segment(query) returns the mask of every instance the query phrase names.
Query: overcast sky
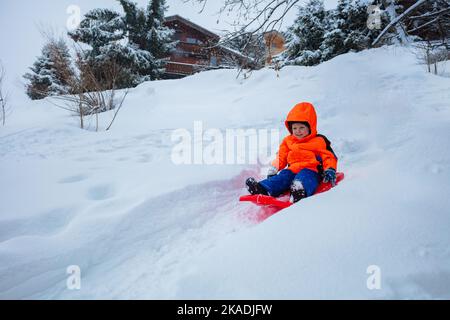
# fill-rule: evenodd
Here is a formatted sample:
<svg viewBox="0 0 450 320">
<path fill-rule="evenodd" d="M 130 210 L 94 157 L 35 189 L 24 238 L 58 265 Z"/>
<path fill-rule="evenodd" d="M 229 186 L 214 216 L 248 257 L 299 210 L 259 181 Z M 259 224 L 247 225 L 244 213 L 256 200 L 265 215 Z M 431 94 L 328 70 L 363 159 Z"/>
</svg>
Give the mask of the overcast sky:
<svg viewBox="0 0 450 320">
<path fill-rule="evenodd" d="M 23 92 L 22 85 L 23 81 L 22 76 L 33 63 L 41 51 L 44 41 L 39 31 L 39 26 L 50 27 L 62 35 L 67 31 L 67 24 L 74 12 L 67 12 L 71 6 L 76 6 L 80 9 L 81 17 L 90 10 L 94 8 L 108 8 L 120 11 L 121 7 L 116 0 L 0 0 L 0 59 L 6 71 L 6 86 L 13 95 Z M 218 17 L 217 13 L 223 0 L 208 0 L 203 12 L 199 13 L 201 6 L 193 1 L 186 3 L 182 0 L 166 0 L 168 7 L 167 15 L 178 14 L 216 33 L 220 34 L 222 30 L 230 28 L 228 24 L 232 21 L 232 17 L 221 16 L 217 24 Z M 285 24 L 290 23 L 295 19 L 297 9 L 293 8 L 285 20 Z M 327 8 L 335 7 L 338 0 L 324 0 Z M 134 0 L 142 7 L 147 6 L 148 0 Z"/>
</svg>

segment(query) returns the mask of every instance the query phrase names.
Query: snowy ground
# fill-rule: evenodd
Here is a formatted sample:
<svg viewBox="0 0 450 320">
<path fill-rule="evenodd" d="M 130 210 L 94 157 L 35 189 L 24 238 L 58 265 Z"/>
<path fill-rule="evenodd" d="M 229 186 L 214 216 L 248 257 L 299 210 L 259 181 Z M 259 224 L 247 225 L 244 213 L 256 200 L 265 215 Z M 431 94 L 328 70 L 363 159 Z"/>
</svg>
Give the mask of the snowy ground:
<svg viewBox="0 0 450 320">
<path fill-rule="evenodd" d="M 338 298 L 377 299 L 450 298 L 450 186 L 450 79 L 427 74 L 407 49 L 390 47 L 343 55 L 316 67 L 289 67 L 282 70 L 278 79 L 272 70 L 255 71 L 249 79 L 236 78 L 236 72 L 229 70 L 206 72 L 181 80 L 144 83 L 131 91 L 111 131 L 80 130 L 75 119 L 46 100 L 17 105 L 6 126 L 0 129 L 0 298 L 64 299 L 101 298 L 201 299 L 205 298 L 260 299 Z M 291 107 L 299 101 L 309 101 L 316 105 L 319 119 L 319 131 L 330 138 L 340 159 L 339 170 L 345 172 L 346 178 L 335 190 L 307 199 L 257 224 L 260 208 L 236 201 L 245 191 L 242 184 L 249 175 L 259 175 L 264 168 L 253 164 L 175 165 L 170 158 L 175 144 L 171 137 L 174 129 L 194 130 L 194 121 L 201 121 L 205 129 L 279 129 L 284 136 L 283 120 Z M 74 264 L 81 269 L 81 290 L 68 290 L 66 269 Z M 368 290 L 368 266 L 375 266 L 381 281 L 381 289 Z M 113 115 L 104 113 L 101 122 L 104 126 Z"/>
</svg>

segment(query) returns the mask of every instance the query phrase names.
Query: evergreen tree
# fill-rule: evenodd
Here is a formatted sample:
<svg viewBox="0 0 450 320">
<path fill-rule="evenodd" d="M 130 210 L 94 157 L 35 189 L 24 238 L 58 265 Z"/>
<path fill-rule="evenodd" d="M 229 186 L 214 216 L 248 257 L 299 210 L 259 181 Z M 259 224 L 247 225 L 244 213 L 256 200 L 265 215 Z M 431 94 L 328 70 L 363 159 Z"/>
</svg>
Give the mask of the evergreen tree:
<svg viewBox="0 0 450 320">
<path fill-rule="evenodd" d="M 145 10 L 137 7 L 137 5 L 129 0 L 119 0 L 125 13 L 124 19 L 128 36 L 130 42 L 136 45 L 140 49 L 149 52 L 153 58 L 151 65 L 145 69 L 144 73 L 148 75 L 152 81 L 154 79 L 159 79 L 164 71 L 165 59 L 175 47 L 175 43 L 172 39 L 174 31 L 164 26 L 164 13 L 167 9 L 165 4 L 165 0 L 150 0 L 148 5 Z"/>
<path fill-rule="evenodd" d="M 305 6 L 299 10 L 299 14 L 294 24 L 289 30 L 287 34 L 288 41 L 287 50 L 283 57 L 285 64 L 315 65 L 321 62 L 326 61 L 338 55 L 352 51 L 359 51 L 368 48 L 381 30 L 372 30 L 367 27 L 368 17 L 368 6 L 377 1 L 355 0 L 338 0 L 337 8 L 333 10 L 325 11 L 322 0 L 310 0 Z M 386 23 L 385 17 L 382 23 Z"/>
<path fill-rule="evenodd" d="M 33 72 L 24 74 L 24 78 L 29 81 L 26 86 L 27 94 L 32 100 L 41 99 L 53 95 L 59 95 L 71 93 L 71 80 L 73 79 L 74 73 L 71 63 L 71 57 L 66 43 L 61 39 L 58 40 L 52 39 L 43 47 L 41 56 L 39 56 L 30 69 Z"/>
<path fill-rule="evenodd" d="M 75 41 L 87 44 L 93 49 L 90 52 L 90 56 L 94 57 L 100 54 L 101 48 L 113 42 L 121 40 L 125 37 L 123 32 L 124 26 L 122 19 L 119 14 L 108 9 L 93 9 L 87 13 L 77 29 L 67 34 Z"/>
<path fill-rule="evenodd" d="M 138 46 L 138 48 L 144 50 L 148 49 L 148 45 L 146 39 L 146 22 L 145 11 L 142 9 L 137 7 L 137 4 L 129 0 L 118 0 L 122 7 L 125 14 L 122 18 L 125 25 L 125 32 L 129 42 Z"/>
<path fill-rule="evenodd" d="M 146 75 L 149 80 L 159 79 L 164 71 L 165 59 L 169 55 L 171 50 L 175 47 L 175 42 L 171 41 L 174 31 L 164 26 L 164 13 L 167 9 L 164 0 L 151 0 L 145 10 L 137 7 L 137 5 L 129 0 L 119 0 L 125 13 L 124 20 L 129 41 L 134 46 L 149 53 L 151 58 L 146 65 L 142 65 L 142 73 Z"/>
<path fill-rule="evenodd" d="M 165 0 L 152 0 L 148 5 L 146 14 L 147 18 L 146 28 L 147 34 L 147 39 L 148 49 L 156 59 L 161 59 L 168 56 L 170 52 L 175 46 L 175 42 L 172 41 L 174 31 L 164 26 L 164 13 L 167 9 L 165 4 Z"/>
<path fill-rule="evenodd" d="M 293 26 L 288 31 L 286 35 L 287 39 L 287 49 L 284 55 L 284 58 L 288 64 L 309 65 L 314 65 L 320 63 L 322 55 L 320 47 L 324 39 L 326 28 L 326 20 L 327 14 L 325 10 L 323 0 L 310 0 L 304 7 L 300 7 L 297 19 L 295 21 Z"/>
<path fill-rule="evenodd" d="M 77 29 L 68 34 L 74 40 L 88 45 L 92 48 L 80 54 L 78 63 L 82 72 L 83 81 L 85 89 L 90 90 L 98 89 L 93 87 L 89 80 L 91 74 L 83 74 L 88 70 L 92 73 L 95 78 L 95 82 L 102 84 L 102 89 L 110 89 L 111 84 L 109 77 L 111 73 L 111 68 L 118 66 L 116 77 L 114 84 L 117 88 L 130 87 L 149 79 L 141 72 L 144 67 L 150 66 L 150 62 L 153 58 L 149 53 L 138 49 L 137 46 L 126 40 L 126 25 L 123 18 L 119 13 L 106 9 L 94 9 L 87 13 Z"/>
<path fill-rule="evenodd" d="M 123 15 L 107 9 L 94 9 L 87 14 L 81 23 L 79 28 L 69 34 L 74 40 L 88 44 L 92 49 L 82 57 L 82 64 L 89 64 L 96 73 L 96 78 L 102 82 L 106 73 L 105 69 L 117 64 L 120 68 L 119 81 L 114 84 L 119 88 L 135 86 L 144 81 L 159 79 L 163 70 L 164 62 L 163 58 L 168 56 L 173 45 L 171 41 L 172 31 L 163 26 L 165 6 L 163 0 L 156 0 L 150 1 L 147 10 L 137 7 L 136 3 L 129 0 L 118 0 L 124 11 Z"/>
<path fill-rule="evenodd" d="M 370 41 L 374 39 L 374 33 L 367 26 L 367 21 L 368 17 L 367 10 L 367 4 L 362 2 L 359 0 L 339 0 L 336 10 L 332 10 L 329 14 L 329 21 L 322 45 L 322 60 L 325 61 L 330 59 L 338 55 L 351 51 L 359 51 L 370 46 Z"/>
<path fill-rule="evenodd" d="M 338 0 L 337 8 L 328 12 L 328 17 L 326 26 L 326 30 L 323 41 L 320 47 L 322 52 L 322 61 L 327 61 L 335 56 L 345 52 L 345 42 L 347 35 L 347 31 L 346 27 L 348 17 L 349 7 L 352 0 Z"/>
</svg>

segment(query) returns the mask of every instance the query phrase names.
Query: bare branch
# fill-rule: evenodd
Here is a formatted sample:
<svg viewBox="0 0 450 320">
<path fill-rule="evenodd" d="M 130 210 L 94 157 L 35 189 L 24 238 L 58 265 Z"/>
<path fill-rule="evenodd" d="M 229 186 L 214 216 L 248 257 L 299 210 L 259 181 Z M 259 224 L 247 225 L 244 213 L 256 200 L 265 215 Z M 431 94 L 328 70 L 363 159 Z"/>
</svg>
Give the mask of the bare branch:
<svg viewBox="0 0 450 320">
<path fill-rule="evenodd" d="M 122 107 L 123 103 L 124 103 L 125 99 L 129 92 L 129 89 L 126 89 L 125 93 L 123 95 L 121 100 L 119 104 L 115 109 L 116 110 L 114 114 L 113 118 L 110 123 L 108 127 L 107 126 L 106 131 L 110 130 L 110 129 L 113 124 L 115 119 L 116 119 L 117 115 Z"/>
<path fill-rule="evenodd" d="M 375 46 L 380 40 L 390 29 L 410 15 L 414 10 L 425 4 L 425 3 L 430 0 L 419 0 L 415 3 L 404 12 L 389 23 L 380 33 L 377 38 L 373 41 L 372 46 Z"/>
<path fill-rule="evenodd" d="M 416 16 L 411 16 L 410 19 L 420 19 L 429 18 L 434 16 L 443 14 L 450 11 L 450 7 L 449 7 L 442 9 L 435 12 L 428 12 L 422 15 Z"/>
<path fill-rule="evenodd" d="M 230 26 L 234 28 L 235 31 L 221 30 L 227 34 L 214 46 L 224 45 L 245 34 L 257 34 L 263 32 L 278 31 L 281 27 L 283 21 L 286 15 L 300 0 L 224 0 L 224 3 L 220 9 L 219 14 L 235 12 L 237 16 L 234 22 Z M 206 0 L 190 0 L 205 4 Z"/>
<path fill-rule="evenodd" d="M 412 33 L 424 28 L 425 27 L 429 26 L 430 25 L 431 25 L 439 20 L 439 17 L 437 17 L 430 21 L 413 29 L 407 31 L 408 33 Z"/>
<path fill-rule="evenodd" d="M 118 114 L 128 93 L 127 88 L 118 104 L 116 98 L 117 87 L 116 89 L 117 78 L 120 74 L 121 70 L 119 66 L 114 59 L 110 60 L 105 60 L 101 66 L 93 65 L 87 61 L 83 61 L 84 52 L 81 47 L 74 44 L 74 48 L 77 58 L 77 65 L 79 69 L 75 76 L 72 79 L 70 86 L 74 94 L 70 95 L 53 96 L 48 100 L 54 105 L 70 112 L 79 118 L 81 129 L 85 127 L 85 117 L 90 116 L 95 116 L 96 132 L 99 128 L 98 121 L 98 114 L 115 109 L 114 118 L 105 130 L 109 130 Z"/>
</svg>

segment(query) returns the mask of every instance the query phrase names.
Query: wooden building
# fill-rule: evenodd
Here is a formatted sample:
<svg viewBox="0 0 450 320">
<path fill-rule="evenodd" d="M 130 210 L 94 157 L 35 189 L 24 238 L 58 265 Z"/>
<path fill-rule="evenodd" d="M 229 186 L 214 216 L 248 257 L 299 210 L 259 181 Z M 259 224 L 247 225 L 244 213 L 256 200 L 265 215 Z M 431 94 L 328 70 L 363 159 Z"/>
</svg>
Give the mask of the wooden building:
<svg viewBox="0 0 450 320">
<path fill-rule="evenodd" d="M 165 25 L 175 31 L 174 40 L 178 41 L 175 49 L 167 59 L 166 70 L 164 76 L 165 79 L 176 78 L 181 78 L 201 71 L 222 68 L 229 68 L 238 66 L 251 67 L 252 63 L 251 59 L 234 50 L 225 47 L 218 44 L 220 37 L 214 33 L 178 15 L 174 15 L 165 18 Z"/>
</svg>

